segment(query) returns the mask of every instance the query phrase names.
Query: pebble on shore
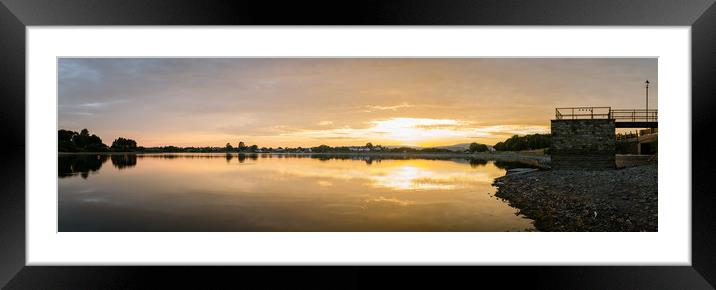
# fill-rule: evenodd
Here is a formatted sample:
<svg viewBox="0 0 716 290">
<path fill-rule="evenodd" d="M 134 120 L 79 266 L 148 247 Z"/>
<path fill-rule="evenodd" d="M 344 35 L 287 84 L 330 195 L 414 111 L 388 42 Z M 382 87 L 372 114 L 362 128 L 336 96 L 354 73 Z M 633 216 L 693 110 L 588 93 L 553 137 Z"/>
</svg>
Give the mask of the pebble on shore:
<svg viewBox="0 0 716 290">
<path fill-rule="evenodd" d="M 510 174 L 496 179 L 493 185 L 498 188 L 495 196 L 506 200 L 522 214 L 535 221 L 535 227 L 540 231 L 603 231 L 612 232 L 635 231 L 658 231 L 657 163 L 640 166 L 615 170 L 589 171 L 567 170 L 553 170 L 526 172 L 517 174 Z"/>
</svg>

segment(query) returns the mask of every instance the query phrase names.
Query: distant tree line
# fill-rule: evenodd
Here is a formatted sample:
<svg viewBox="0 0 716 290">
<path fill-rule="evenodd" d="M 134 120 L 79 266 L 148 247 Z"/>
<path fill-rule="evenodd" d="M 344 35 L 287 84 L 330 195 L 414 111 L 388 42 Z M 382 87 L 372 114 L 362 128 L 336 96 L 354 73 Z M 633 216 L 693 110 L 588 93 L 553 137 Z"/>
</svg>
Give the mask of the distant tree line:
<svg viewBox="0 0 716 290">
<path fill-rule="evenodd" d="M 339 146 L 333 147 L 326 145 L 306 148 L 300 147 L 291 148 L 287 147 L 260 147 L 253 145 L 248 146 L 241 140 L 235 148 L 229 142 L 223 147 L 182 147 L 172 146 L 146 147 L 138 146 L 136 141 L 128 138 L 120 137 L 114 140 L 111 146 L 104 144 L 101 138 L 85 129 L 78 132 L 62 129 L 58 131 L 58 152 L 133 152 L 156 153 L 179 153 L 183 152 L 200 153 L 328 153 L 355 153 L 374 152 L 397 153 L 456 153 L 453 150 L 442 148 L 387 147 L 380 145 L 374 145 L 370 142 L 363 146 Z M 495 145 L 494 149 L 500 151 L 516 151 L 549 148 L 551 144 L 551 134 L 533 134 L 524 136 L 515 135 L 506 140 Z M 465 152 L 472 153 L 490 151 L 489 147 L 485 144 L 471 143 Z"/>
<path fill-rule="evenodd" d="M 104 144 L 101 138 L 94 134 L 90 134 L 86 128 L 78 132 L 62 129 L 58 130 L 58 152 L 132 152 L 141 151 L 142 147 L 137 147 L 137 143 L 134 140 L 121 137 L 113 141 L 111 147 Z"/>
<path fill-rule="evenodd" d="M 140 147 L 142 152 L 149 153 L 256 153 L 269 152 L 267 148 L 260 148 L 256 145 L 247 146 L 243 141 L 239 141 L 238 146 L 234 147 L 231 143 L 227 143 L 224 147 L 209 146 L 199 147 L 185 147 L 171 146 L 145 147 Z"/>
<path fill-rule="evenodd" d="M 243 141 L 239 141 L 238 146 L 235 148 L 229 143 L 226 144 L 226 151 L 229 152 L 240 152 L 255 153 L 260 151 L 257 145 L 246 146 L 244 142 Z"/>
<path fill-rule="evenodd" d="M 532 135 L 519 136 L 515 135 L 506 140 L 502 142 L 497 143 L 494 147 L 497 151 L 513 151 L 530 150 L 548 148 L 551 146 L 551 134 L 530 134 Z"/>
</svg>

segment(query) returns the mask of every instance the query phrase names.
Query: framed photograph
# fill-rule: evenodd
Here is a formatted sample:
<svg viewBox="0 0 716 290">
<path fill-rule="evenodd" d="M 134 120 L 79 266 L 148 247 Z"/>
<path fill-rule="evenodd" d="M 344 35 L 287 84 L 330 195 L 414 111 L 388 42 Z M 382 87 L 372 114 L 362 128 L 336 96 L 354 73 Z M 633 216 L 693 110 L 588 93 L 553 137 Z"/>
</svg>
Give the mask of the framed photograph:
<svg viewBox="0 0 716 290">
<path fill-rule="evenodd" d="M 353 289 L 386 277 L 420 285 L 457 285 L 475 278 L 524 277 L 516 286 L 546 288 L 648 288 L 711 289 L 716 279 L 711 221 L 714 202 L 707 183 L 712 156 L 706 151 L 716 67 L 716 9 L 711 1 L 623 1 L 530 1 L 503 3 L 361 2 L 348 9 L 327 4 L 289 4 L 280 8 L 250 2 L 228 5 L 154 1 L 143 2 L 3 1 L 0 10 L 2 101 L 0 119 L 5 126 L 0 223 L 0 282 L 9 289 L 42 288 L 132 288 L 169 283 L 202 288 L 225 286 L 237 277 L 264 286 L 320 285 Z M 363 266 L 441 266 L 437 267 L 367 267 Z"/>
</svg>

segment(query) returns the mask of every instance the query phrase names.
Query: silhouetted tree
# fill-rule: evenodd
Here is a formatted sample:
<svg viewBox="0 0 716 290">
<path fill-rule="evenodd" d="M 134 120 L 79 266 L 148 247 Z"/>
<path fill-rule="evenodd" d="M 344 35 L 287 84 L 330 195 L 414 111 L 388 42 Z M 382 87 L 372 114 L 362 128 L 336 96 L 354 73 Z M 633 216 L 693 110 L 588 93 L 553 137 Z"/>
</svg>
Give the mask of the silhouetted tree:
<svg viewBox="0 0 716 290">
<path fill-rule="evenodd" d="M 331 148 L 330 146 L 326 145 L 320 145 L 320 146 L 312 148 L 313 153 L 314 152 L 321 153 L 330 152 Z"/>
<path fill-rule="evenodd" d="M 61 129 L 58 132 L 58 152 L 77 152 L 78 150 L 77 146 L 73 143 L 73 139 L 79 134 L 77 132 Z"/>
<path fill-rule="evenodd" d="M 370 149 L 374 148 L 373 147 L 373 144 L 369 142 L 364 146 Z"/>
<path fill-rule="evenodd" d="M 244 142 L 240 141 L 238 145 L 238 151 L 245 151 L 247 148 Z"/>
<path fill-rule="evenodd" d="M 231 152 L 233 150 L 233 146 L 229 143 L 228 144 L 227 142 L 225 147 L 227 152 Z"/>
<path fill-rule="evenodd" d="M 58 131 L 58 139 L 59 141 L 63 141 L 72 142 L 74 136 L 78 135 L 78 133 L 77 132 L 61 129 L 59 130 Z"/>
<path fill-rule="evenodd" d="M 258 150 L 258 146 L 256 145 L 251 145 L 248 149 L 248 151 L 252 152 L 256 152 Z"/>
<path fill-rule="evenodd" d="M 94 134 L 90 135 L 88 129 L 83 129 L 79 134 L 73 131 L 61 129 L 58 132 L 58 152 L 104 152 L 108 150 L 107 146 L 102 142 L 101 138 Z"/>
<path fill-rule="evenodd" d="M 469 147 L 469 151 L 473 153 L 476 152 L 484 152 L 488 150 L 488 148 L 486 145 L 482 144 L 474 143 L 475 142 L 471 143 Z"/>
<path fill-rule="evenodd" d="M 136 151 L 137 148 L 136 141 L 129 139 L 121 137 L 119 137 L 119 138 L 113 141 L 111 148 L 114 151 L 123 152 L 127 152 Z"/>
<path fill-rule="evenodd" d="M 107 145 L 106 145 L 102 142 L 101 138 L 96 135 L 93 134 L 87 138 L 87 143 L 85 149 L 89 152 L 104 152 L 108 150 Z"/>
</svg>

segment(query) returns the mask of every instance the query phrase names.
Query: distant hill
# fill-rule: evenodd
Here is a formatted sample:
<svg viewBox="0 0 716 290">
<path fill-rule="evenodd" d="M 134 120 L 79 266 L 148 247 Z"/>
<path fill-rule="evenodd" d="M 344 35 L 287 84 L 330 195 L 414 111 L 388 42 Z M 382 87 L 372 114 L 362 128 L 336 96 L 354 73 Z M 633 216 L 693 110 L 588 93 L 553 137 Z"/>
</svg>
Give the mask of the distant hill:
<svg viewBox="0 0 716 290">
<path fill-rule="evenodd" d="M 462 143 L 460 144 L 450 145 L 446 146 L 442 146 L 434 147 L 434 148 L 451 150 L 452 151 L 462 152 L 469 149 L 471 143 Z M 487 145 L 485 145 L 489 148 L 493 148 L 493 146 Z M 483 145 L 480 143 L 476 143 L 481 145 Z"/>
<path fill-rule="evenodd" d="M 459 151 L 461 152 L 468 149 L 471 143 L 463 143 L 459 144 L 444 146 L 439 146 L 433 148 L 452 150 L 450 151 Z"/>
<path fill-rule="evenodd" d="M 405 147 L 416 149 L 436 148 L 437 149 L 445 149 L 458 152 L 462 152 L 468 149 L 471 143 L 462 143 L 458 144 L 442 146 L 427 147 L 413 146 L 408 145 L 394 146 L 383 146 L 390 149 Z M 492 146 L 488 145 L 487 146 L 491 148 Z"/>
<path fill-rule="evenodd" d="M 389 149 L 401 148 L 406 147 L 404 148 L 421 149 L 426 148 L 424 147 L 408 145 L 389 145 L 387 146 L 382 146 Z"/>
</svg>

